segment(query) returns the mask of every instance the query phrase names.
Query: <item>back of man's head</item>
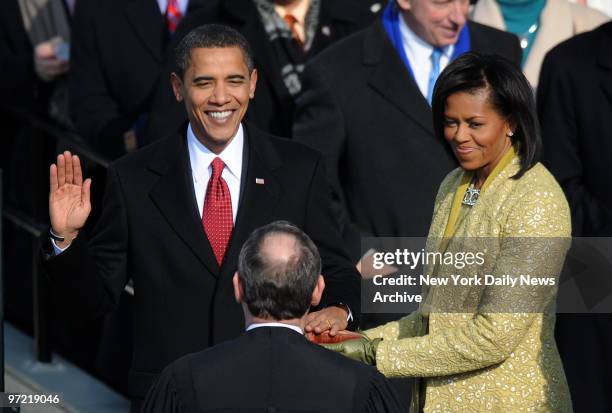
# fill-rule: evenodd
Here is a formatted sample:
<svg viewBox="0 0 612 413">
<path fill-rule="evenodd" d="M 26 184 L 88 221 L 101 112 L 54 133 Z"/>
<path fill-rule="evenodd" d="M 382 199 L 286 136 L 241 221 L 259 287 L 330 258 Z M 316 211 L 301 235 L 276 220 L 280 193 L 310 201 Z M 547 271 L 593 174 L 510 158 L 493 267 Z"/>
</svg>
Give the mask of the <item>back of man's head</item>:
<svg viewBox="0 0 612 413">
<path fill-rule="evenodd" d="M 303 317 L 310 307 L 314 290 L 321 272 L 321 258 L 315 245 L 305 233 L 291 223 L 284 221 L 276 221 L 254 231 L 243 246 L 239 256 L 238 271 L 243 291 L 243 301 L 247 306 L 249 311 L 254 317 L 277 320 L 285 320 Z"/>
</svg>

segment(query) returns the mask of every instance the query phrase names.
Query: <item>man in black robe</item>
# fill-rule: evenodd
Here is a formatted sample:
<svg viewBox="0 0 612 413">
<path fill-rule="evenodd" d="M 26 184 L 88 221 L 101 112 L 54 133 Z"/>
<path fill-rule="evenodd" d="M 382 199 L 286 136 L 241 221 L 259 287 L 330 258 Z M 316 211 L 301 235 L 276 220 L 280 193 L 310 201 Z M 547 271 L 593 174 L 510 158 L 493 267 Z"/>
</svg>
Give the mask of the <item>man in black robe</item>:
<svg viewBox="0 0 612 413">
<path fill-rule="evenodd" d="M 315 245 L 305 233 L 286 221 L 276 221 L 254 231 L 244 245 L 240 253 L 238 269 L 233 279 L 235 299 L 241 303 L 245 315 L 246 333 L 239 338 L 200 352 L 188 355 L 169 365 L 149 392 L 144 404 L 143 412 L 257 411 L 280 412 L 300 411 L 319 412 L 396 412 L 405 411 L 384 377 L 374 368 L 345 358 L 308 341 L 303 336 L 306 315 L 310 307 L 318 304 L 325 285 L 321 274 L 321 260 Z"/>
</svg>

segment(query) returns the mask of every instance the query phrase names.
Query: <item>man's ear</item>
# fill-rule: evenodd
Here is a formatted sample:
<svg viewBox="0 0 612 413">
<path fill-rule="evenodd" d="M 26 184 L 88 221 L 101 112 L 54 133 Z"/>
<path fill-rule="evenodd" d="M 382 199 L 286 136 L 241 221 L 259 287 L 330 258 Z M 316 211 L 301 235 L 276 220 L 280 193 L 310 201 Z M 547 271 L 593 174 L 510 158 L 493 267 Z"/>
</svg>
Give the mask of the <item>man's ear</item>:
<svg viewBox="0 0 612 413">
<path fill-rule="evenodd" d="M 178 102 L 182 102 L 184 97 L 183 94 L 183 83 L 181 78 L 175 72 L 171 72 L 171 83 L 174 94 L 177 101 Z"/>
<path fill-rule="evenodd" d="M 322 295 L 323 292 L 325 288 L 325 284 L 324 279 L 322 275 L 319 275 L 317 282 L 313 291 L 311 301 L 311 305 L 312 307 L 316 307 L 320 302 Z"/>
<path fill-rule="evenodd" d="M 243 302 L 243 295 L 244 297 L 242 285 L 238 272 L 236 271 L 234 275 L 232 280 L 234 291 L 234 296 L 237 303 L 240 304 Z"/>
<path fill-rule="evenodd" d="M 249 85 L 250 87 L 249 96 L 252 100 L 253 99 L 255 95 L 256 83 L 257 83 L 258 73 L 256 69 L 253 69 L 253 70 L 250 75 L 250 81 L 249 79 L 250 84 Z"/>
</svg>

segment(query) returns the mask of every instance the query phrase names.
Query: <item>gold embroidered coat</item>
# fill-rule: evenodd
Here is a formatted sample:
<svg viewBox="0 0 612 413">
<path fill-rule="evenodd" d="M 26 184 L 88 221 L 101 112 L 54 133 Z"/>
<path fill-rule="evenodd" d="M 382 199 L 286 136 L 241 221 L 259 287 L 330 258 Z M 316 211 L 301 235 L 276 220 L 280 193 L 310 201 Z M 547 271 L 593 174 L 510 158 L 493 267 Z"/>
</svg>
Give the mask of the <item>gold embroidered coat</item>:
<svg viewBox="0 0 612 413">
<path fill-rule="evenodd" d="M 382 338 L 376 354 L 377 367 L 386 377 L 420 377 L 423 392 L 413 391 L 412 412 L 422 408 L 425 412 L 546 412 L 563 413 L 572 411 L 568 387 L 554 338 L 554 301 L 557 288 L 541 290 L 503 286 L 477 286 L 448 288 L 431 286 L 423 292 L 427 305 L 399 320 L 364 332 L 369 338 Z M 476 203 L 455 226 L 455 231 L 445 251 L 459 251 L 462 237 L 489 237 L 498 241 L 499 249 L 490 248 L 492 257 L 485 261 L 495 263 L 491 274 L 515 273 L 524 271 L 548 273 L 558 278 L 571 236 L 571 225 L 569 208 L 562 190 L 544 166 L 537 164 L 518 180 L 509 179 L 519 170 L 519 159 L 512 155 L 492 179 Z M 466 181 L 463 170 L 459 168 L 450 173 L 442 183 L 437 196 L 428 241 L 443 238 L 457 188 Z M 524 302 L 532 302 L 549 311 L 532 312 L 502 311 Z M 565 240 L 551 249 L 543 246 L 547 243 L 533 241 L 553 238 Z M 452 302 L 461 306 L 462 312 L 436 311 L 436 308 L 448 308 Z M 444 268 L 432 269 L 438 275 L 444 273 Z"/>
</svg>

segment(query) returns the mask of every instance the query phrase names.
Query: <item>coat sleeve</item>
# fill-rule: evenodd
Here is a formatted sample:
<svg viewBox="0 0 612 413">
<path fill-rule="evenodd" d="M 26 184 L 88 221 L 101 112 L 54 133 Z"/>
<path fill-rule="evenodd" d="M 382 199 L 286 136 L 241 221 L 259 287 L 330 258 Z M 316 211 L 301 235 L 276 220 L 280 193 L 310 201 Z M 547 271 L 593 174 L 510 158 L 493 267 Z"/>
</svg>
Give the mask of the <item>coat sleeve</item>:
<svg viewBox="0 0 612 413">
<path fill-rule="evenodd" d="M 174 365 L 170 365 L 165 369 L 156 382 L 151 388 L 147 394 L 141 410 L 142 413 L 178 413 L 190 411 L 186 407 L 181 399 L 175 377 Z"/>
<path fill-rule="evenodd" d="M 296 112 L 294 120 L 293 139 L 303 143 L 317 150 L 323 154 L 328 183 L 331 187 L 332 206 L 339 218 L 341 234 L 348 247 L 351 258 L 355 263 L 361 257 L 359 231 L 355 225 L 351 222 L 347 211 L 341 176 L 342 172 L 342 159 L 344 155 L 347 135 L 344 116 L 340 107 L 331 93 L 328 81 L 323 75 L 324 66 L 316 59 L 307 65 L 302 77 L 302 91 L 296 102 Z"/>
<path fill-rule="evenodd" d="M 523 286 L 518 285 L 510 293 L 507 286 L 486 286 L 476 314 L 456 314 L 457 318 L 464 316 L 469 319 L 452 328 L 441 329 L 420 337 L 384 340 L 379 345 L 376 357 L 378 369 L 387 377 L 428 377 L 452 375 L 476 370 L 497 364 L 509 357 L 534 322 L 546 316 L 543 312 L 547 310 L 555 296 L 556 288 Z M 543 193 L 529 191 L 514 205 L 504 226 L 504 232 L 492 274 L 545 274 L 558 277 L 568 248 L 570 232 L 569 211 L 561 190 Z M 525 307 L 533 310 L 522 312 Z"/>
<path fill-rule="evenodd" d="M 356 327 L 360 312 L 360 276 L 355 266 L 350 259 L 342 241 L 338 226 L 337 215 L 333 209 L 325 176 L 325 168 L 320 157 L 315 167 L 313 176 L 308 189 L 308 204 L 306 208 L 305 232 L 309 235 L 317 246 L 321 256 L 323 268 L 323 274 L 326 286 L 323 295 L 320 306 L 323 307 L 340 302 L 349 306 L 353 315 L 354 321 L 352 325 Z"/>
<path fill-rule="evenodd" d="M 588 144 L 585 136 L 581 136 L 579 129 L 575 105 L 577 101 L 576 92 L 573 87 L 575 81 L 560 55 L 554 51 L 547 55 L 542 67 L 538 90 L 537 100 L 538 112 L 542 127 L 543 149 L 543 162 L 550 170 L 560 183 L 569 201 L 572 213 L 572 223 L 574 235 L 604 235 L 612 233 L 612 209 L 590 192 L 586 184 L 583 172 L 585 168 L 581 158 L 581 146 Z"/>
<path fill-rule="evenodd" d="M 422 318 L 421 313 L 417 310 L 404 317 L 397 321 L 390 322 L 380 326 L 362 332 L 367 335 L 370 339 L 381 338 L 384 340 L 397 340 L 405 338 L 414 337 L 419 335 L 422 327 Z"/>
<path fill-rule="evenodd" d="M 83 319 L 95 319 L 109 312 L 117 305 L 120 295 L 128 280 L 127 269 L 128 228 L 124 198 L 116 170 L 112 165 L 109 169 L 101 216 L 95 226 L 91 240 L 82 231 L 69 248 L 59 255 L 43 260 L 43 265 L 55 294 Z"/>
</svg>

